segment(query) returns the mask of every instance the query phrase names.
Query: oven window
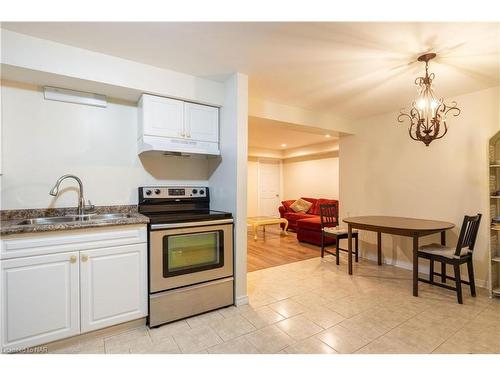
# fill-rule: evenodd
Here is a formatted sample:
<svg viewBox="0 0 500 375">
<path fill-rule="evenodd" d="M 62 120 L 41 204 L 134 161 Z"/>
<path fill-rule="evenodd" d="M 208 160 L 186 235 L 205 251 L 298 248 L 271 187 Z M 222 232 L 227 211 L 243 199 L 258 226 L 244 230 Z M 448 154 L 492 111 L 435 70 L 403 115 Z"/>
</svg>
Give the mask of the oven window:
<svg viewBox="0 0 500 375">
<path fill-rule="evenodd" d="M 224 252 L 223 245 L 223 231 L 207 232 L 176 235 L 168 235 L 163 238 L 163 276 L 168 277 L 211 269 L 222 267 L 224 265 L 223 252 Z"/>
</svg>

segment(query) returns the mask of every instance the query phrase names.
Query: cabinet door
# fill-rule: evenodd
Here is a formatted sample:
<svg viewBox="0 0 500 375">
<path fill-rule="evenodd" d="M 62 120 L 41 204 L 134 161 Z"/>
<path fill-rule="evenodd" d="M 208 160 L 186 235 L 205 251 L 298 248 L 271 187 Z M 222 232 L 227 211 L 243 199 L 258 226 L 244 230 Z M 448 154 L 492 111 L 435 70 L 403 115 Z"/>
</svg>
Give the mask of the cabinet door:
<svg viewBox="0 0 500 375">
<path fill-rule="evenodd" d="M 80 256 L 81 284 L 81 331 L 86 332 L 147 316 L 147 273 L 146 266 L 147 243 L 107 248 L 88 251 L 81 251 Z"/>
<path fill-rule="evenodd" d="M 142 107 L 144 135 L 183 138 L 185 134 L 184 127 L 184 116 L 183 101 L 148 95 L 144 95 L 142 99 L 143 100 Z"/>
<path fill-rule="evenodd" d="M 202 105 L 191 103 L 184 103 L 186 127 L 186 137 L 194 140 L 210 142 L 218 142 L 219 138 L 219 110 L 218 108 Z"/>
<path fill-rule="evenodd" d="M 29 257 L 0 261 L 2 282 L 0 291 L 1 295 L 2 317 L 1 341 L 2 351 L 8 351 L 30 347 L 75 335 L 80 333 L 79 300 L 79 275 L 78 252 L 69 252 L 57 254 Z"/>
</svg>

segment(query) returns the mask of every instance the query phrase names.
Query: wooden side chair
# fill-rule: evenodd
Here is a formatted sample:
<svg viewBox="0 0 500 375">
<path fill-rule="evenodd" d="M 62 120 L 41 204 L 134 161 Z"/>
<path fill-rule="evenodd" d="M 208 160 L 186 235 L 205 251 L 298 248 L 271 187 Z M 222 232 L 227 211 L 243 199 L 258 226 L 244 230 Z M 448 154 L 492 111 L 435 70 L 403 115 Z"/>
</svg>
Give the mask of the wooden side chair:
<svg viewBox="0 0 500 375">
<path fill-rule="evenodd" d="M 324 257 L 325 252 L 336 256 L 336 264 L 339 265 L 339 251 L 343 251 L 347 252 L 348 250 L 340 248 L 340 239 L 348 239 L 348 234 L 347 229 L 339 229 L 337 219 L 337 205 L 331 204 L 321 204 L 320 207 L 321 229 L 321 257 Z M 325 242 L 324 240 L 326 236 L 335 238 L 335 242 L 336 250 L 335 255 L 325 249 Z M 352 230 L 352 237 L 355 241 L 355 251 L 353 252 L 355 256 L 355 262 L 358 262 L 358 230 Z"/>
<path fill-rule="evenodd" d="M 463 303 L 462 290 L 462 283 L 470 286 L 471 294 L 474 298 L 476 295 L 473 266 L 472 256 L 482 214 L 478 214 L 475 216 L 465 216 L 463 222 L 456 247 L 449 247 L 437 244 L 426 245 L 419 248 L 418 253 L 418 258 L 430 259 L 430 265 L 429 280 L 420 278 L 417 280 L 427 283 L 456 291 L 459 305 Z M 460 265 L 466 263 L 469 277 L 469 281 L 462 280 L 460 273 Z M 446 275 L 446 264 L 452 265 L 454 269 L 454 277 Z M 434 261 L 441 262 L 441 273 L 434 272 Z M 455 287 L 446 284 L 447 280 L 455 280 Z M 435 282 L 433 276 L 441 276 L 441 283 Z"/>
</svg>

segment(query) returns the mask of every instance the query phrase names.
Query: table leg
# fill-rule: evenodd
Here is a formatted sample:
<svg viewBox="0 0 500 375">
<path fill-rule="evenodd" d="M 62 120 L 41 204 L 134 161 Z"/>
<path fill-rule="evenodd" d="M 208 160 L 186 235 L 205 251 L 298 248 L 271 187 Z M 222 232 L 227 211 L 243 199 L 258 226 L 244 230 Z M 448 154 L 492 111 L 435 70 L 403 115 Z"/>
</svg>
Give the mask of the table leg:
<svg viewBox="0 0 500 375">
<path fill-rule="evenodd" d="M 418 236 L 414 234 L 413 239 L 413 296 L 417 297 L 418 295 L 418 243 Z"/>
<path fill-rule="evenodd" d="M 382 265 L 382 251 L 381 236 L 381 232 L 377 232 L 377 261 L 379 266 Z"/>
<path fill-rule="evenodd" d="M 285 219 L 283 222 L 285 225 L 283 229 L 282 227 L 282 233 L 284 233 L 284 235 L 288 235 L 287 228 L 288 230 L 288 220 Z"/>
<path fill-rule="evenodd" d="M 352 275 L 352 228 L 351 224 L 348 224 L 348 274 L 351 275 Z"/>
<path fill-rule="evenodd" d="M 359 232 L 355 237 L 355 262 L 358 263 L 359 259 L 359 245 L 358 241 L 359 237 Z"/>
<path fill-rule="evenodd" d="M 253 225 L 254 233 L 254 240 L 256 241 L 258 238 L 258 227 L 257 225 Z"/>
<path fill-rule="evenodd" d="M 336 243 L 336 265 L 339 265 L 339 261 L 340 255 L 339 251 L 340 247 L 340 241 L 339 236 L 337 236 L 335 237 Z"/>
</svg>

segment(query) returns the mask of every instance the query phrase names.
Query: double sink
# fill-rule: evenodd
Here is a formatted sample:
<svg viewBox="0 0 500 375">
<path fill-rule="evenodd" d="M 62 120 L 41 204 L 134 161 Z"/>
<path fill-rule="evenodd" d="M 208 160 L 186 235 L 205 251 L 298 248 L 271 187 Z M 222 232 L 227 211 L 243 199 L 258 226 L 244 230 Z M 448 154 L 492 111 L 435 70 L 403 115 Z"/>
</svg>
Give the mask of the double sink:
<svg viewBox="0 0 500 375">
<path fill-rule="evenodd" d="M 42 217 L 22 220 L 16 225 L 45 225 L 60 224 L 77 222 L 100 221 L 106 221 L 122 219 L 130 218 L 131 216 L 129 214 L 121 213 L 111 213 L 107 214 L 95 214 L 75 215 L 71 215 L 52 217 Z"/>
</svg>

